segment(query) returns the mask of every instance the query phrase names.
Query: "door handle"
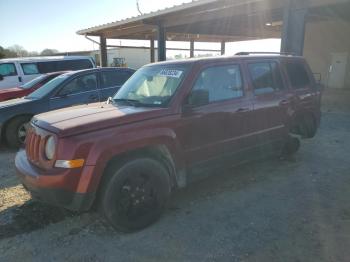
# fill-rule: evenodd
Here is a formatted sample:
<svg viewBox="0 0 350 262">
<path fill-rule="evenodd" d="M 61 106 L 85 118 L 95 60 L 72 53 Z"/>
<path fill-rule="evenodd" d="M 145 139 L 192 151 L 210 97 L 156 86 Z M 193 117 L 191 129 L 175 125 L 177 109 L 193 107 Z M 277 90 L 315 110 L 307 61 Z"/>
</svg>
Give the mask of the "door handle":
<svg viewBox="0 0 350 262">
<path fill-rule="evenodd" d="M 286 100 L 282 100 L 279 104 L 283 106 L 284 105 L 289 105 L 290 101 Z"/>
<path fill-rule="evenodd" d="M 19 76 L 18 77 L 19 82 L 22 82 L 22 78 L 23 77 Z"/>
<path fill-rule="evenodd" d="M 237 112 L 246 112 L 250 110 L 250 108 L 246 107 L 248 108 L 240 108 L 235 111 Z"/>
</svg>

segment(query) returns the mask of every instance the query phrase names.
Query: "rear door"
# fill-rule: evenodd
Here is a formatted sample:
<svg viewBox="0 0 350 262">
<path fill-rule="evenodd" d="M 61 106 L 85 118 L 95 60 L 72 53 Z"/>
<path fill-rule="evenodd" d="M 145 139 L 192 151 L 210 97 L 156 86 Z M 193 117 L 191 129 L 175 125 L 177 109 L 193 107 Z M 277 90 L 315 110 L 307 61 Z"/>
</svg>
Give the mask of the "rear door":
<svg viewBox="0 0 350 262">
<path fill-rule="evenodd" d="M 4 79 L 0 81 L 0 89 L 3 89 L 11 87 L 16 87 L 20 85 L 21 84 L 17 69 L 15 63 L 14 63 L 8 62 L 10 63 L 0 63 L 0 74 L 1 74 L 3 78 Z"/>
<path fill-rule="evenodd" d="M 264 155 L 269 151 L 264 149 L 269 148 L 279 150 L 279 147 L 288 133 L 289 117 L 289 110 L 293 102 L 293 95 L 289 89 L 288 89 L 280 68 L 280 64 L 278 60 L 270 60 L 264 59 L 262 60 L 252 60 L 246 61 L 246 67 L 249 75 L 251 88 L 253 92 L 253 107 L 255 122 L 257 130 L 256 134 L 252 137 L 255 141 L 255 145 L 260 149 L 260 153 Z"/>
<path fill-rule="evenodd" d="M 107 71 L 102 71 L 99 73 L 100 77 L 100 84 L 99 88 L 101 99 L 101 100 L 105 100 L 109 97 L 114 95 L 120 88 L 130 77 L 133 73 L 132 71 L 126 70 L 105 70 Z"/>
<path fill-rule="evenodd" d="M 200 72 L 189 96 L 197 90 L 206 90 L 209 94 L 209 100 L 207 104 L 198 106 L 189 104 L 183 112 L 181 123 L 178 130 L 179 139 L 185 151 L 185 157 L 187 161 L 187 165 L 194 167 L 201 167 L 216 163 L 221 163 L 215 160 L 223 160 L 225 156 L 229 156 L 249 146 L 245 142 L 250 129 L 249 118 L 251 112 L 252 106 L 250 98 L 247 96 L 240 66 L 239 64 L 228 64 L 206 67 Z"/>
<path fill-rule="evenodd" d="M 88 74 L 81 75 L 74 78 L 58 90 L 53 97 L 50 98 L 50 110 L 81 104 L 91 103 L 99 101 L 99 97 L 97 89 L 97 73 L 90 73 Z"/>
<path fill-rule="evenodd" d="M 291 61 L 286 61 L 284 63 L 287 76 L 288 76 L 290 88 L 292 91 L 294 102 L 294 110 L 297 112 L 305 111 L 306 110 L 313 113 L 316 118 L 317 124 L 318 125 L 320 121 L 320 110 L 321 90 L 317 89 L 314 78 L 310 69 L 304 60 L 293 60 Z"/>
</svg>

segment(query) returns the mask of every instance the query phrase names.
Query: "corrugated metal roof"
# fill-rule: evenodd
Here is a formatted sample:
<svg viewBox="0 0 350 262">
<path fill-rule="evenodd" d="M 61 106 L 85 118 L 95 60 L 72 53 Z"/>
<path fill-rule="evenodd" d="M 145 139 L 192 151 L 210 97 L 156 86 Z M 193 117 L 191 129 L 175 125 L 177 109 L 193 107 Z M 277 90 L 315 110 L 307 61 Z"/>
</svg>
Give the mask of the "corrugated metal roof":
<svg viewBox="0 0 350 262">
<path fill-rule="evenodd" d="M 220 1 L 221 0 L 194 0 L 191 2 L 182 4 L 155 11 L 145 14 L 129 18 L 124 19 L 117 21 L 96 26 L 81 30 L 77 31 L 77 34 L 82 35 L 83 35 L 110 28 L 123 25 L 129 23 L 137 22 L 140 21 L 164 15 L 171 13 L 176 12 L 195 7 Z"/>
</svg>

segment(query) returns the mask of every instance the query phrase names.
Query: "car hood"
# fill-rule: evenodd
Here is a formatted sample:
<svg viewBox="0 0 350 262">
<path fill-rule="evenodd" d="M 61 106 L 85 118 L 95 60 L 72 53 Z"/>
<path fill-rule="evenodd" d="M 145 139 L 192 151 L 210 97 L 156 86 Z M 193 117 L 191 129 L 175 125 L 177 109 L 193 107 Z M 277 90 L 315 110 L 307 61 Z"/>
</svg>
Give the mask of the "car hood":
<svg viewBox="0 0 350 262">
<path fill-rule="evenodd" d="M 143 120 L 154 117 L 162 113 L 162 111 L 166 109 L 158 108 L 150 108 L 126 106 L 117 106 L 113 104 L 109 104 L 93 103 L 93 104 L 77 106 L 53 111 L 37 115 L 33 118 L 32 123 L 37 126 L 57 134 L 59 137 L 75 135 L 81 133 L 91 132 L 92 131 Z"/>
<path fill-rule="evenodd" d="M 6 101 L 0 102 L 0 109 L 16 106 L 23 104 L 24 104 L 28 103 L 32 101 L 31 99 L 23 98 L 17 98 L 19 99 L 14 99 Z"/>
</svg>

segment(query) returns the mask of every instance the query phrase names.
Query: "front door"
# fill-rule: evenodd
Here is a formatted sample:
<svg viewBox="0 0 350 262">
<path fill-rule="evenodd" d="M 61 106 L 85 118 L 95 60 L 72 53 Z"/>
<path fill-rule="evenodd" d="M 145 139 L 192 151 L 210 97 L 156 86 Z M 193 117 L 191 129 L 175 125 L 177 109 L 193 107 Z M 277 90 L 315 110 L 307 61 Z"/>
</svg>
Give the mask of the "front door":
<svg viewBox="0 0 350 262">
<path fill-rule="evenodd" d="M 188 166 L 198 166 L 221 162 L 216 160 L 222 160 L 224 156 L 228 156 L 249 146 L 244 139 L 251 128 L 249 121 L 252 107 L 250 99 L 246 96 L 240 66 L 236 64 L 229 65 L 225 64 L 206 68 L 201 71 L 194 85 L 190 94 L 188 103 L 184 108 L 178 134 L 181 145 L 185 153 L 185 158 Z M 198 105 L 191 103 L 191 96 L 195 94 L 199 89 L 208 94 L 207 103 Z"/>
<path fill-rule="evenodd" d="M 97 77 L 95 73 L 92 73 L 78 76 L 70 81 L 61 88 L 50 100 L 50 110 L 62 108 L 75 105 L 91 103 L 99 101 L 99 95 L 97 89 Z"/>
</svg>

